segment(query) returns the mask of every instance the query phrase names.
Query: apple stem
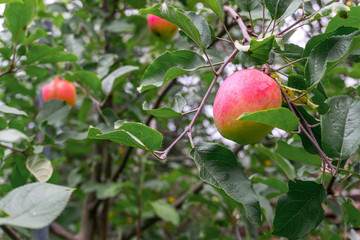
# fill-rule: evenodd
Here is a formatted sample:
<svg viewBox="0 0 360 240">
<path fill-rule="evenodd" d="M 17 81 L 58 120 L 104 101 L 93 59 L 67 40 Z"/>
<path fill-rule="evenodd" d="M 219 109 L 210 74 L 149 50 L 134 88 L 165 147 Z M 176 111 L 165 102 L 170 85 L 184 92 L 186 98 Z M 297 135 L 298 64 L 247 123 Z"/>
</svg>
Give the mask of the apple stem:
<svg viewBox="0 0 360 240">
<path fill-rule="evenodd" d="M 206 52 L 204 48 L 203 52 L 205 55 L 209 63 L 214 74 L 216 75 L 216 71 L 210 59 L 210 58 Z"/>
<path fill-rule="evenodd" d="M 196 110 L 196 112 L 191 122 L 190 123 L 180 135 L 163 151 L 157 151 L 153 152 L 154 156 L 161 160 L 167 159 L 166 158 L 168 154 L 175 145 L 188 133 L 190 133 L 189 136 L 192 147 L 194 147 L 194 144 L 191 136 L 191 132 L 196 120 L 198 117 L 206 102 L 206 101 L 210 94 L 212 89 L 217 81 L 220 75 L 224 69 L 227 65 L 229 63 L 232 61 L 239 51 L 238 49 L 235 49 L 230 56 L 228 56 L 224 62 L 224 64 L 215 72 L 215 76 L 205 95 L 202 100 L 199 106 Z M 158 155 L 161 154 L 160 156 Z"/>
<path fill-rule="evenodd" d="M 242 32 L 244 38 L 250 43 L 251 38 L 249 34 L 246 26 L 239 15 L 235 12 L 235 10 L 228 6 L 224 6 L 223 9 L 231 15 L 233 19 L 237 22 Z"/>
</svg>

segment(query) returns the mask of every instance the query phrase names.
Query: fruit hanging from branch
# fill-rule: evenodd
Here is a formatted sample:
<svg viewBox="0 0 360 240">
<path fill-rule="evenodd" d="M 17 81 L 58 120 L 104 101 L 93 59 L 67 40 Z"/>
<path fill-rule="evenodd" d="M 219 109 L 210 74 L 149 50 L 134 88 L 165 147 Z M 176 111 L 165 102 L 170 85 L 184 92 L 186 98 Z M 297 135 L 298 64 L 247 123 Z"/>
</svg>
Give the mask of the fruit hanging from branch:
<svg viewBox="0 0 360 240">
<path fill-rule="evenodd" d="M 43 99 L 45 102 L 51 99 L 57 99 L 65 101 L 69 105 L 74 106 L 74 105 L 76 101 L 76 91 L 75 87 L 73 83 L 59 77 L 55 77 L 55 78 L 51 83 L 44 85 L 42 89 L 42 93 Z"/>
<path fill-rule="evenodd" d="M 162 40 L 166 41 L 170 41 L 174 35 L 175 35 L 179 28 L 175 25 L 166 20 L 154 15 L 149 14 L 148 17 L 148 26 L 151 32 L 157 37 Z"/>
<path fill-rule="evenodd" d="M 264 110 L 281 107 L 282 102 L 281 93 L 277 83 L 272 78 L 258 70 L 254 69 L 247 69 L 238 71 L 230 75 L 221 85 L 216 95 L 213 106 L 213 112 L 215 124 L 222 136 L 233 141 L 243 145 L 254 143 L 266 136 L 273 128 L 273 127 L 260 123 L 248 121 L 238 121 L 237 118 L 241 116 L 243 113 Z"/>
</svg>

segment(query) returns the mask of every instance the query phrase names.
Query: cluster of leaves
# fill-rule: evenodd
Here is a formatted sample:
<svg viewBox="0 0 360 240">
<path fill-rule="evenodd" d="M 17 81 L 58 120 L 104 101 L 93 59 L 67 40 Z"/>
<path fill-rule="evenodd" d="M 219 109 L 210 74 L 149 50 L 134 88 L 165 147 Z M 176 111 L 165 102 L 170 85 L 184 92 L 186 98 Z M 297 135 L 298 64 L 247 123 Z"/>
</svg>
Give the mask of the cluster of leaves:
<svg viewBox="0 0 360 240">
<path fill-rule="evenodd" d="M 356 228 L 360 227 L 359 201 L 352 194 L 359 196 L 360 94 L 359 78 L 360 8 L 350 1 L 345 4 L 317 1 L 179 0 L 173 6 L 152 1 L 113 1 L 87 0 L 47 4 L 40 0 L 4 0 L 4 29 L 1 33 L 0 50 L 0 187 L 0 225 L 7 234 L 15 228 L 22 239 L 31 237 L 31 232 L 22 228 L 40 228 L 52 223 L 52 232 L 65 238 L 106 239 L 112 236 L 129 239 L 136 235 L 145 239 L 232 239 L 241 235 L 256 239 L 267 239 L 273 235 L 296 239 L 312 235 L 328 239 L 341 239 L 342 234 L 356 239 Z M 262 69 L 262 65 L 271 73 L 281 77 L 284 92 L 306 95 L 306 102 L 285 100 L 282 108 L 239 116 L 238 120 L 259 122 L 287 131 L 279 137 L 269 136 L 260 143 L 249 146 L 236 146 L 217 137 L 210 111 L 219 74 L 228 74 L 225 70 L 241 67 Z M 58 74 L 75 84 L 78 89 L 78 100 L 73 108 L 58 100 L 42 102 L 41 87 L 53 79 Z M 171 43 L 161 42 L 147 30 L 146 14 L 156 15 L 178 25 L 180 32 Z M 297 24 L 319 28 L 319 34 L 308 31 L 309 38 L 304 48 L 288 42 Z M 309 98 L 318 108 L 307 106 Z M 332 10 L 337 13 L 335 17 L 327 18 Z M 320 11 L 314 12 L 313 5 L 318 5 Z M 239 18 L 234 10 L 241 9 Z M 292 16 L 295 23 L 287 23 Z M 324 20 L 328 26 L 321 28 Z M 162 219 L 165 224 L 155 224 Z M 189 133 L 189 141 L 183 138 Z M 352 80 L 355 84 L 344 84 Z"/>
</svg>

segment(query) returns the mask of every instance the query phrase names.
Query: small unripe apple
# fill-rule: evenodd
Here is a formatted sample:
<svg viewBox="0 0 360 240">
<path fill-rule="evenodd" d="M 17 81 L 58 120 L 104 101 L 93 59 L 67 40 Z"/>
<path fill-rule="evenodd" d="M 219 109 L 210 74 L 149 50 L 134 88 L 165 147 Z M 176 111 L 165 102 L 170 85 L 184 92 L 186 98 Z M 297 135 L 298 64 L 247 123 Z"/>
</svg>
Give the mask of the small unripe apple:
<svg viewBox="0 0 360 240">
<path fill-rule="evenodd" d="M 221 85 L 216 95 L 213 106 L 213 112 L 215 125 L 222 136 L 233 141 L 243 145 L 254 143 L 266 136 L 273 128 L 273 127 L 260 123 L 248 121 L 239 121 L 237 120 L 243 113 L 264 110 L 281 107 L 282 103 L 281 93 L 277 84 L 272 78 L 258 70 L 254 69 L 247 69 L 238 71 L 230 75 Z"/>
<path fill-rule="evenodd" d="M 51 83 L 44 85 L 42 89 L 42 93 L 43 99 L 45 102 L 51 99 L 57 99 L 65 101 L 69 105 L 74 106 L 74 105 L 76 101 L 76 91 L 75 87 L 73 83 L 59 77 L 55 77 L 55 78 Z"/>
<path fill-rule="evenodd" d="M 178 31 L 178 27 L 170 22 L 157 16 L 149 14 L 148 17 L 148 26 L 151 32 L 159 38 L 165 41 L 170 41 L 172 38 L 176 33 Z"/>
</svg>

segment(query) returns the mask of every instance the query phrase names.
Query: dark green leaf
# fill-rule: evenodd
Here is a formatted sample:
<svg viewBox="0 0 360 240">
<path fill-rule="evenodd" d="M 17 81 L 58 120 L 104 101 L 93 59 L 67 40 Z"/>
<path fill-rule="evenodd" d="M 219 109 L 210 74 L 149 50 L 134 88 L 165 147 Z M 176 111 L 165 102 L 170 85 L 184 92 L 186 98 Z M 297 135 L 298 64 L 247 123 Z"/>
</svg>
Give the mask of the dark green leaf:
<svg viewBox="0 0 360 240">
<path fill-rule="evenodd" d="M 260 227 L 261 226 L 260 215 L 260 205 L 257 196 L 254 191 L 251 183 L 243 172 L 234 154 L 228 149 L 218 144 L 212 143 L 199 143 L 191 150 L 190 155 L 197 164 L 200 174 L 200 178 L 217 188 L 222 190 L 240 205 L 249 221 L 256 224 Z"/>
<path fill-rule="evenodd" d="M 35 77 L 40 81 L 46 78 L 49 74 L 47 70 L 43 68 L 36 66 L 27 66 L 25 70 L 27 75 L 31 77 Z"/>
<path fill-rule="evenodd" d="M 329 109 L 329 107 L 325 102 L 327 98 L 317 89 L 313 89 L 312 92 L 314 95 L 311 99 L 311 100 L 314 104 L 318 105 L 317 109 L 318 113 L 322 115 L 327 113 Z"/>
<path fill-rule="evenodd" d="M 297 0 L 293 1 L 294 0 L 265 0 L 265 3 L 266 7 L 269 11 L 273 19 L 284 19 L 282 18 L 281 18 L 284 14 L 284 18 L 288 16 L 295 12 L 298 8 L 301 2 L 302 1 Z"/>
<path fill-rule="evenodd" d="M 177 77 L 205 66 L 205 62 L 204 58 L 200 55 L 194 52 L 187 50 L 178 50 L 171 52 L 166 52 L 154 60 L 149 66 L 146 70 L 143 76 L 142 81 L 138 89 L 141 92 L 156 87 L 160 86 L 166 82 Z"/>
<path fill-rule="evenodd" d="M 360 143 L 360 100 L 345 96 L 337 96 L 327 100 L 326 102 L 330 108 L 329 112 L 321 117 L 322 139 L 322 144 L 324 152 L 329 156 L 327 157 L 345 160 L 347 159 L 358 150 Z"/>
<path fill-rule="evenodd" d="M 355 228 L 360 228 L 360 211 L 353 205 L 349 203 L 344 203 L 343 206 L 345 210 L 346 214 L 347 221 Z"/>
<path fill-rule="evenodd" d="M 321 159 L 319 156 L 313 155 L 307 152 L 304 148 L 292 146 L 287 144 L 286 142 L 279 140 L 277 140 L 276 152 L 283 156 L 284 157 L 290 160 L 301 162 L 312 165 L 316 166 L 321 167 Z"/>
<path fill-rule="evenodd" d="M 14 42 L 21 43 L 24 39 L 26 30 L 28 25 L 34 18 L 36 14 L 37 0 L 23 0 L 23 3 L 19 3 L 19 1 L 12 3 L 7 4 L 5 8 L 4 15 L 5 19 L 4 24 L 8 28 L 12 35 L 12 41 Z"/>
<path fill-rule="evenodd" d="M 360 28 L 360 6 L 356 6 L 358 7 L 351 7 L 349 12 L 346 13 L 346 17 L 344 19 L 343 13 L 340 13 L 338 14 L 334 17 L 331 20 L 328 24 L 325 32 L 329 32 L 333 31 L 342 26 L 358 28 Z"/>
<path fill-rule="evenodd" d="M 208 47 L 212 42 L 211 34 L 210 29 L 207 23 L 203 17 L 194 13 L 195 12 L 190 12 L 180 11 L 171 6 L 169 6 L 165 3 L 159 3 L 148 9 L 142 9 L 138 12 L 148 14 L 152 14 L 164 19 L 176 25 L 192 39 L 197 45 L 203 49 Z"/>
<path fill-rule="evenodd" d="M 90 98 L 84 98 L 84 99 L 78 114 L 78 120 L 82 122 L 86 122 L 86 120 L 88 116 L 90 108 L 91 108 L 92 102 Z"/>
<path fill-rule="evenodd" d="M 110 94 L 110 93 L 115 85 L 116 85 L 116 80 L 119 79 L 124 76 L 135 70 L 136 70 L 140 69 L 136 66 L 122 66 L 109 74 L 106 78 L 102 80 L 102 90 L 106 95 Z"/>
<path fill-rule="evenodd" d="M 1 77 L 0 78 L 0 85 L 2 82 L 5 86 L 6 91 L 8 91 L 14 94 L 20 94 L 18 93 L 32 97 L 36 97 L 36 93 L 34 89 L 29 89 L 19 82 L 17 78 L 15 78 L 13 74 L 6 74 Z"/>
<path fill-rule="evenodd" d="M 294 239 L 300 238 L 306 235 L 315 229 L 323 219 L 324 215 L 324 211 L 321 204 L 326 200 L 326 192 L 322 185 L 309 181 L 296 180 L 296 181 L 289 181 L 289 191 L 287 194 L 280 197 L 277 203 L 274 221 L 274 229 L 273 234 L 276 235 Z"/>
<path fill-rule="evenodd" d="M 163 138 L 161 133 L 145 125 L 139 123 L 131 122 L 133 123 L 124 123 L 116 130 L 111 132 L 103 133 L 100 130 L 90 126 L 88 133 L 88 138 L 93 139 L 106 140 L 110 140 L 114 142 L 130 146 L 152 151 L 157 150 L 161 147 Z"/>
<path fill-rule="evenodd" d="M 243 51 L 239 49 L 240 50 L 239 55 L 240 63 L 241 63 L 248 67 L 255 65 L 259 65 L 264 64 L 268 61 L 269 57 L 269 54 L 273 46 L 273 42 L 275 38 L 273 35 L 269 37 L 261 40 L 259 40 L 251 39 L 250 43 L 250 47 L 247 51 Z"/>
<path fill-rule="evenodd" d="M 287 131 L 291 131 L 299 129 L 298 128 L 298 124 L 299 120 L 290 110 L 286 108 L 280 107 L 281 108 L 276 108 L 272 109 L 259 111 L 250 113 L 245 113 L 240 116 L 237 120 L 242 121 L 250 121 L 262 123 L 271 126 Z"/>
<path fill-rule="evenodd" d="M 308 58 L 305 69 L 305 73 L 307 84 L 310 89 L 314 87 L 326 74 L 342 60 L 352 52 L 360 47 L 360 31 L 356 31 L 347 35 L 338 36 L 334 36 L 327 38 L 316 45 L 311 52 Z"/>
</svg>

